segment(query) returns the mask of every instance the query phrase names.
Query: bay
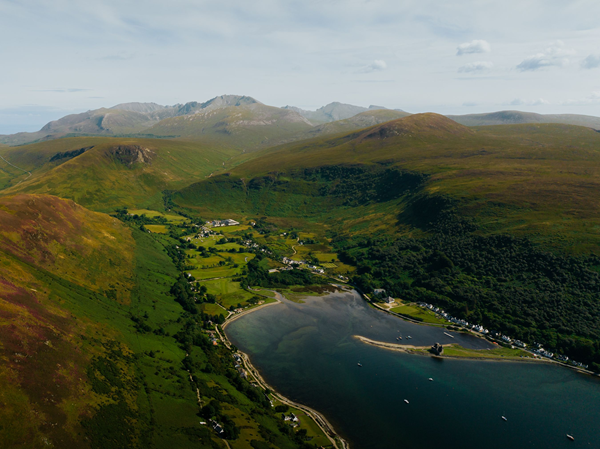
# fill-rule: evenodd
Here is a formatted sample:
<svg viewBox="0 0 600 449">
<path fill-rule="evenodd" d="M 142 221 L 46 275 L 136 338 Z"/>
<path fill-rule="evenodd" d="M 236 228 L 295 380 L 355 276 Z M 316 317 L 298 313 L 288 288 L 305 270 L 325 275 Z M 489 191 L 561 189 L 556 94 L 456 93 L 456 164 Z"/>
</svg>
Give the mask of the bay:
<svg viewBox="0 0 600 449">
<path fill-rule="evenodd" d="M 420 448 L 547 448 L 600 447 L 600 380 L 565 368 L 544 363 L 531 363 L 441 359 L 395 352 L 364 344 L 352 336 L 359 335 L 378 341 L 397 342 L 396 337 L 401 335 L 404 343 L 419 345 L 458 343 L 466 347 L 482 349 L 490 346 L 485 340 L 459 334 L 450 339 L 443 329 L 410 323 L 371 308 L 356 292 L 330 294 L 324 297 L 306 297 L 303 304 L 284 300 L 281 304 L 261 309 L 235 320 L 226 327 L 227 336 L 238 348 L 246 353 L 266 381 L 286 397 L 314 408 L 323 414 L 354 449 Z M 566 439 L 567 433 L 576 437 L 574 443 Z"/>
</svg>

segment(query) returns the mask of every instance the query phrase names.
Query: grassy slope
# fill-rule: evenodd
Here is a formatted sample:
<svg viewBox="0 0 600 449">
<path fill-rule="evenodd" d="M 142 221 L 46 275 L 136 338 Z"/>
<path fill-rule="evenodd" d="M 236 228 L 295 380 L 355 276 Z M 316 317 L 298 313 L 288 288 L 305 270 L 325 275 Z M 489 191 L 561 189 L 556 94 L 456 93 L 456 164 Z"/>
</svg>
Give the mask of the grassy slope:
<svg viewBox="0 0 600 449">
<path fill-rule="evenodd" d="M 229 177 L 222 177 L 182 190 L 177 199 L 182 205 L 244 213 L 301 216 L 307 208 L 326 210 L 326 204 L 306 204 L 310 196 L 263 190 L 261 200 L 258 192 L 251 192 L 246 187 L 251 179 L 275 173 L 278 180 L 287 175 L 280 174 L 313 167 L 360 164 L 375 167 L 393 167 L 427 174 L 430 178 L 421 191 L 431 195 L 443 195 L 458 200 L 464 213 L 476 218 L 485 232 L 508 232 L 532 236 L 549 244 L 555 244 L 575 252 L 596 248 L 600 240 L 599 226 L 600 222 L 600 134 L 584 127 L 549 124 L 499 126 L 470 129 L 435 114 L 418 114 L 353 133 L 281 146 L 263 151 L 255 158 L 234 168 Z M 399 201 L 394 204 L 370 206 L 354 216 L 371 216 L 370 223 L 378 223 L 382 218 L 389 229 L 396 228 L 396 220 L 388 219 L 402 210 L 404 205 Z M 200 191 L 210 193 L 210 198 L 200 199 Z"/>
<path fill-rule="evenodd" d="M 118 206 L 143 207 L 151 205 L 158 208 L 162 207 L 162 190 L 180 188 L 223 167 L 223 163 L 236 152 L 227 149 L 195 143 L 150 139 L 93 138 L 70 138 L 35 144 L 22 147 L 2 148 L 0 154 L 14 165 L 32 173 L 31 177 L 0 160 L 0 166 L 6 171 L 0 174 L 0 180 L 6 187 L 2 194 L 25 193 L 45 193 L 72 199 L 89 208 L 101 211 L 109 211 Z M 110 151 L 118 145 L 135 145 L 152 150 L 152 160 L 148 163 L 135 163 L 131 165 L 118 160 Z M 93 148 L 74 158 L 50 162 L 51 157 L 59 153 L 89 147 Z"/>
</svg>

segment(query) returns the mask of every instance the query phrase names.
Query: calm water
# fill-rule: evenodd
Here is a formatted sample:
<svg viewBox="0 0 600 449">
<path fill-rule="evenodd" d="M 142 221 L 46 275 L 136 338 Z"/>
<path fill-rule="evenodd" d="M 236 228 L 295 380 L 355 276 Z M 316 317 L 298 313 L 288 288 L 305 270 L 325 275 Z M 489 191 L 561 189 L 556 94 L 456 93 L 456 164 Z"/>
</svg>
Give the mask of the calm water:
<svg viewBox="0 0 600 449">
<path fill-rule="evenodd" d="M 488 343 L 479 339 L 458 335 L 453 339 L 444 335 L 441 329 L 407 323 L 371 308 L 355 293 L 329 295 L 323 298 L 307 298 L 304 304 L 289 302 L 261 309 L 235 321 L 227 327 L 227 334 L 233 343 L 248 354 L 267 382 L 287 397 L 319 410 L 350 443 L 353 449 L 428 448 L 600 448 L 600 380 L 562 368 L 544 364 L 437 359 L 394 352 L 364 344 L 351 337 L 356 334 L 377 340 L 395 342 L 398 335 L 403 335 L 403 343 L 418 345 L 458 342 L 463 346 L 478 348 L 487 347 Z M 567 432 L 575 437 L 575 443 L 566 439 Z M 502 414 L 508 418 L 508 422 L 501 421 Z"/>
</svg>

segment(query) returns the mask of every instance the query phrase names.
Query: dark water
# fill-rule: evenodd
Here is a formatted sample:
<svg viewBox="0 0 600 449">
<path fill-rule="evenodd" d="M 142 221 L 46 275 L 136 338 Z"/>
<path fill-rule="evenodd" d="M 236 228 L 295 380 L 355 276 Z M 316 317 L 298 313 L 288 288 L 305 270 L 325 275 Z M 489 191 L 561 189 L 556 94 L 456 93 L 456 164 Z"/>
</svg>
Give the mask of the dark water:
<svg viewBox="0 0 600 449">
<path fill-rule="evenodd" d="M 351 337 L 357 334 L 376 340 L 394 342 L 399 334 L 403 336 L 403 343 L 422 345 L 457 342 L 466 347 L 484 348 L 489 344 L 479 339 L 458 335 L 453 339 L 444 335 L 442 329 L 412 324 L 372 309 L 356 294 L 334 294 L 323 298 L 307 298 L 304 304 L 289 302 L 265 308 L 234 321 L 227 328 L 227 334 L 234 344 L 248 354 L 267 382 L 286 396 L 321 411 L 354 449 L 378 448 L 462 448 L 600 448 L 600 380 L 563 368 L 545 364 L 437 359 L 394 352 L 364 344 Z M 566 433 L 575 436 L 575 442 L 567 440 Z M 502 414 L 509 418 L 506 423 L 501 418 Z"/>
</svg>

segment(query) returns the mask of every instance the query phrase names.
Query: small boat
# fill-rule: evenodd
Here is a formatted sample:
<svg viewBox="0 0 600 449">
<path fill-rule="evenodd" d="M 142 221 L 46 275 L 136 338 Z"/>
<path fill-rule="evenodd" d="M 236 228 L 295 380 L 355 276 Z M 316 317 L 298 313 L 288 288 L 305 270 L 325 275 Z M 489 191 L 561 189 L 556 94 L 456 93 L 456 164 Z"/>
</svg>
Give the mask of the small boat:
<svg viewBox="0 0 600 449">
<path fill-rule="evenodd" d="M 359 366 L 357 367 L 362 367 L 363 366 L 359 361 L 357 365 Z"/>
<path fill-rule="evenodd" d="M 444 332 L 445 335 L 451 338 L 454 338 L 454 336 L 446 332 Z"/>
<path fill-rule="evenodd" d="M 507 421 L 507 418 L 504 416 L 500 417 L 503 419 L 501 420 Z"/>
<path fill-rule="evenodd" d="M 404 399 L 404 402 L 407 404 L 409 404 L 409 401 L 406 399 Z"/>
<path fill-rule="evenodd" d="M 412 339 L 412 337 L 411 336 L 407 336 L 407 339 Z"/>
<path fill-rule="evenodd" d="M 566 435 L 569 440 L 574 441 L 574 437 L 571 435 L 568 434 Z"/>
<path fill-rule="evenodd" d="M 432 379 L 431 377 L 427 380 L 432 381 L 433 381 L 433 377 Z"/>
</svg>

